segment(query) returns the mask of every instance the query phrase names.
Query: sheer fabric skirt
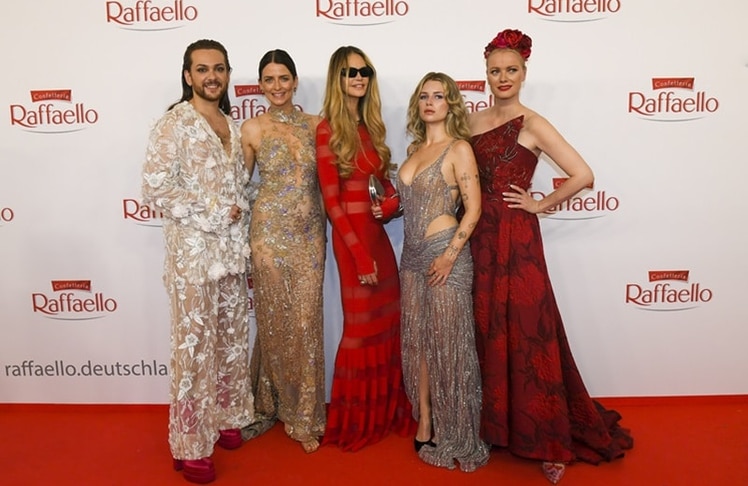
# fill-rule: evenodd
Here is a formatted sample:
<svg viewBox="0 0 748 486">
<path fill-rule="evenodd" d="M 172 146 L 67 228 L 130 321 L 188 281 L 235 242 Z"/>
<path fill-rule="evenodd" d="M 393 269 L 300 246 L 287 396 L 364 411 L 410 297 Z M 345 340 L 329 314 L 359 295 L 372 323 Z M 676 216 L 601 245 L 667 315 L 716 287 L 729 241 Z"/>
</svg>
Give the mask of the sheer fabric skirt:
<svg viewBox="0 0 748 486">
<path fill-rule="evenodd" d="M 261 259 L 253 246 L 253 277 L 257 333 L 250 364 L 250 373 L 255 399 L 256 423 L 242 431 L 246 440 L 263 433 L 278 420 L 284 422 L 289 437 L 302 442 L 322 436 L 325 429 L 325 391 L 323 335 L 323 294 L 324 238 L 309 243 L 306 251 L 280 257 Z"/>
<path fill-rule="evenodd" d="M 448 245 L 456 228 L 450 228 L 417 242 L 406 240 L 401 260 L 402 340 L 403 368 L 406 391 L 413 407 L 414 418 L 418 419 L 418 397 L 420 362 L 425 359 L 428 371 L 435 448 L 424 446 L 419 453 L 421 459 L 432 465 L 454 469 L 456 460 L 463 471 L 472 471 L 488 462 L 489 448 L 479 437 L 479 427 L 481 400 L 480 374 L 475 345 L 471 290 L 473 274 L 470 251 L 467 245 L 460 252 L 445 285 L 429 287 L 427 272 L 431 263 Z"/>
<path fill-rule="evenodd" d="M 355 451 L 379 441 L 391 431 L 403 436 L 414 434 L 416 425 L 412 417 L 411 407 L 404 390 L 401 361 L 400 312 L 400 285 L 396 259 L 386 232 L 380 223 L 366 224 L 350 216 L 363 243 L 376 262 L 379 282 L 376 286 L 362 285 L 359 281 L 354 259 L 341 236 L 332 231 L 333 246 L 341 282 L 341 293 L 344 322 L 343 333 L 337 352 L 325 433 L 323 443 L 336 445 L 345 451 Z M 372 219 L 367 206 L 367 217 Z"/>
<path fill-rule="evenodd" d="M 209 281 L 202 285 L 192 285 L 186 279 L 167 273 L 164 279 L 171 303 L 171 332 L 169 442 L 173 458 L 185 460 L 209 457 L 218 438 L 218 431 L 244 427 L 253 420 L 253 400 L 248 373 L 249 355 L 247 308 L 247 283 L 245 274 L 230 275 L 217 281 Z"/>
</svg>

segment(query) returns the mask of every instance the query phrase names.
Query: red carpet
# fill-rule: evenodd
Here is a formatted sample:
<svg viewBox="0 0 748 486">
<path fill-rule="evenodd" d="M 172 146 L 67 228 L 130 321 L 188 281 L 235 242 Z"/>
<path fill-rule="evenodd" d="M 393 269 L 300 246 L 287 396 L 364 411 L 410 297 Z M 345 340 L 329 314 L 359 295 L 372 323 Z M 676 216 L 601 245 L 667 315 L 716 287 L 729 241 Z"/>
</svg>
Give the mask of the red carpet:
<svg viewBox="0 0 748 486">
<path fill-rule="evenodd" d="M 25 405 L 0 403 L 0 486 L 96 486 L 187 485 L 181 475 L 173 470 L 166 440 L 167 406 Z M 596 466 L 580 463 L 569 466 L 560 486 L 715 486 L 748 485 L 748 396 L 708 397 L 601 399 L 601 403 L 623 414 L 622 425 L 631 429 L 635 440 L 634 448 L 621 460 Z M 549 486 L 535 462 L 518 459 L 502 451 L 494 450 L 488 465 L 471 474 L 431 467 L 421 462 L 413 452 L 411 439 L 391 435 L 380 443 L 355 453 L 344 453 L 332 447 L 325 447 L 310 455 L 305 454 L 299 445 L 286 437 L 278 424 L 273 430 L 231 452 L 217 448 L 214 457 L 218 475 L 215 485 L 377 485 L 440 486 L 444 485 Z"/>
</svg>

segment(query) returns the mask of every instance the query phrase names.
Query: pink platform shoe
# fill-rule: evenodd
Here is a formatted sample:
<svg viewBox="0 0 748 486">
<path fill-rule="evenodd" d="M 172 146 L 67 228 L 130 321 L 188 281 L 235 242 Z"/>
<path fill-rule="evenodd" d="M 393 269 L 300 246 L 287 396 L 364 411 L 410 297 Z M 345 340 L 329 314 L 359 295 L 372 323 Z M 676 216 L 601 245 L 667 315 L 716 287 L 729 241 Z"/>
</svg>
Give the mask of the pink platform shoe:
<svg viewBox="0 0 748 486">
<path fill-rule="evenodd" d="M 204 484 L 215 480 L 216 476 L 214 464 L 211 459 L 207 457 L 195 460 L 173 460 L 173 466 L 176 471 L 182 471 L 184 478 L 190 482 Z"/>
<path fill-rule="evenodd" d="M 236 449 L 240 447 L 243 443 L 243 441 L 240 429 L 228 429 L 219 431 L 219 438 L 217 444 L 221 447 L 225 449 Z"/>
</svg>

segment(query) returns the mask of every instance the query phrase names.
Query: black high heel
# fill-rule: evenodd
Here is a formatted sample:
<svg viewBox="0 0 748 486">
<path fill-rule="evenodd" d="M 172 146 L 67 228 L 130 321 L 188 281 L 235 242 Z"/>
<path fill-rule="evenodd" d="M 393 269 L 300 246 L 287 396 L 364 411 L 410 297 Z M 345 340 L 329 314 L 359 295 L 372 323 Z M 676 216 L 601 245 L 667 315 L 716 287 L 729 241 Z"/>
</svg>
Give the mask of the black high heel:
<svg viewBox="0 0 748 486">
<path fill-rule="evenodd" d="M 431 438 L 426 441 L 420 441 L 414 438 L 414 447 L 416 452 L 420 451 L 422 447 L 427 445 L 431 447 L 436 447 L 436 445 Z"/>
</svg>

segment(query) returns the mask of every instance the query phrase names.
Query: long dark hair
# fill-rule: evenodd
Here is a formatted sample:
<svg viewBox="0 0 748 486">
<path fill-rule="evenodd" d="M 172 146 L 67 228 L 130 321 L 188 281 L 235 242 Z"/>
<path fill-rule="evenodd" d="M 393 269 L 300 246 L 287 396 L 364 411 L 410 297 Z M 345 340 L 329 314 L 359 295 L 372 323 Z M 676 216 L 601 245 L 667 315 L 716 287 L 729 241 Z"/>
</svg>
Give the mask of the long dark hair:
<svg viewBox="0 0 748 486">
<path fill-rule="evenodd" d="M 182 69 L 180 73 L 180 77 L 182 88 L 182 96 L 180 100 L 170 105 L 167 111 L 171 109 L 178 104 L 184 101 L 188 101 L 192 99 L 194 94 L 191 86 L 187 82 L 184 76 L 184 71 L 191 71 L 192 61 L 192 54 L 195 50 L 206 49 L 219 51 L 223 54 L 227 69 L 230 73 L 231 69 L 226 48 L 220 42 L 209 39 L 201 39 L 190 44 L 184 53 Z M 230 101 L 227 90 L 224 94 L 219 102 L 219 107 L 225 114 L 229 114 L 231 110 Z"/>
<path fill-rule="evenodd" d="M 269 63 L 275 63 L 284 65 L 291 73 L 294 79 L 298 78 L 295 64 L 290 55 L 285 51 L 281 49 L 275 49 L 269 51 L 264 54 L 259 63 L 258 72 L 258 79 L 262 79 L 262 71 Z"/>
</svg>

